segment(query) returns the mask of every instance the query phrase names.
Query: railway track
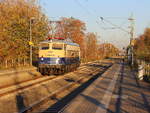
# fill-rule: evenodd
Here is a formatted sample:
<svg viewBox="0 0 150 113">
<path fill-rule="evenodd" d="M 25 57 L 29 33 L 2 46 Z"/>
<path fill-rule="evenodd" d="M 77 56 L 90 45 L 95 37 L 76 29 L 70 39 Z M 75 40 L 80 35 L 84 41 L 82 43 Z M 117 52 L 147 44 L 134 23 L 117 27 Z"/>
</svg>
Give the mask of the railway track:
<svg viewBox="0 0 150 113">
<path fill-rule="evenodd" d="M 27 69 L 16 71 L 12 71 L 0 72 L 0 79 L 1 77 L 0 84 L 0 89 L 6 88 L 10 87 L 14 85 L 17 85 L 28 82 L 35 80 L 38 80 L 45 77 L 46 76 L 47 76 L 49 75 L 41 75 L 40 73 L 35 73 L 31 71 L 35 71 L 37 72 L 37 68 L 30 68 L 32 69 Z M 32 77 L 28 77 L 24 78 L 22 75 L 25 73 L 29 73 L 28 76 L 34 76 Z M 86 64 L 82 64 L 82 66 L 77 69 L 81 69 L 84 68 Z M 21 77 L 24 79 L 19 80 L 19 76 L 21 79 Z M 14 81 L 11 81 L 15 79 L 18 79 Z M 55 75 L 50 75 L 50 76 L 54 76 Z M 26 76 L 25 74 L 24 76 Z M 1 92 L 0 94 L 1 96 Z"/>
<path fill-rule="evenodd" d="M 19 84 L 24 82 L 28 82 L 29 81 L 38 79 L 42 77 L 40 73 L 38 73 L 36 68 L 32 69 L 28 69 L 27 71 L 27 69 L 20 71 L 14 71 L 3 73 L 5 72 L 1 73 L 0 74 L 1 74 L 0 77 L 0 89 L 5 88 L 10 86 Z"/>
<path fill-rule="evenodd" d="M 33 80 L 24 81 L 20 83 L 13 85 L 8 86 L 0 89 L 0 96 L 3 96 L 7 94 L 12 93 L 16 91 L 22 90 L 26 88 L 28 88 L 37 84 L 39 84 L 46 81 L 51 80 L 57 77 L 53 75 L 54 76 L 48 77 L 49 76 L 45 77 L 40 77 Z"/>
<path fill-rule="evenodd" d="M 12 84 L 6 85 L 2 87 L 0 87 L 0 97 L 10 93 L 14 93 L 13 92 L 25 89 L 38 84 L 43 83 L 56 78 L 59 77 L 63 78 L 66 76 L 62 75 L 57 75 L 59 76 L 55 75 L 49 75 L 51 76 L 46 75 L 42 75 L 37 77 L 36 78 L 27 80 L 25 81 L 21 81 L 15 84 Z M 83 66 L 78 69 L 83 69 L 87 67 Z M 26 71 L 22 71 L 20 72 L 24 72 Z"/>
<path fill-rule="evenodd" d="M 93 64 L 89 64 L 95 66 L 95 67 L 84 65 L 78 68 L 75 72 L 71 72 L 64 75 L 54 76 L 56 75 L 49 76 L 45 76 L 34 80 L 26 81 L 28 82 L 23 82 L 19 84 L 3 88 L 0 89 L 0 102 L 2 98 L 3 102 L 4 101 L 3 97 L 5 98 L 10 97 L 8 98 L 13 97 L 12 99 L 14 99 L 14 96 L 18 95 L 18 94 L 22 96 L 23 98 L 29 98 L 29 100 L 27 99 L 27 101 L 32 101 L 33 102 L 29 102 L 27 106 L 26 104 L 24 107 L 18 109 L 18 111 L 13 110 L 15 111 L 14 112 L 18 113 L 28 112 L 32 112 L 32 109 L 33 111 L 35 107 L 37 110 L 37 106 L 42 105 L 44 105 L 41 103 L 44 103 L 47 99 L 51 98 L 51 101 L 57 95 L 66 91 L 69 93 L 87 81 L 91 78 L 97 73 L 101 70 L 104 70 L 101 68 L 96 68 L 95 70 L 96 65 L 98 64 L 94 63 Z M 41 90 L 42 95 L 41 96 L 37 94 L 38 98 L 38 100 L 32 100 L 32 95 L 31 98 L 29 94 L 33 94 L 34 89 L 35 90 L 37 91 Z M 47 91 L 44 94 L 42 91 L 45 91 L 46 88 Z M 12 100 L 13 102 L 18 101 L 16 100 Z M 49 86 L 51 86 L 52 84 L 53 88 Z M 65 96 L 67 93 L 64 95 Z M 54 101 L 51 103 L 52 104 Z M 1 104 L 0 106 L 1 108 Z M 1 109 L 0 111 L 1 113 Z M 5 113 L 4 111 L 3 113 Z M 108 65 L 107 66 L 108 68 Z M 40 90 L 37 90 L 38 89 Z"/>
<path fill-rule="evenodd" d="M 56 78 L 58 79 L 58 77 L 61 78 L 65 78 L 65 75 L 58 75 L 60 76 L 54 75 L 49 75 L 51 76 L 46 75 L 42 75 L 34 79 L 30 79 L 25 81 L 22 81 L 18 83 L 14 84 L 1 87 L 0 92 L 0 97 L 5 95 L 8 94 L 15 92 L 18 92 L 20 90 L 24 90 L 25 89 L 33 86 L 39 84 L 46 82 L 50 80 L 52 80 Z M 83 66 L 78 69 L 82 70 L 80 69 L 86 69 L 86 66 Z"/>
<path fill-rule="evenodd" d="M 11 87 L 21 86 L 19 87 L 21 88 L 18 87 L 17 89 L 21 89 L 26 88 L 26 87 L 34 85 L 45 81 L 50 80 L 56 77 L 56 75 L 49 75 L 51 76 L 47 75 L 39 75 L 41 76 L 37 76 L 34 78 L 30 78 L 26 80 L 27 79 L 13 83 L 8 83 L 4 85 L 1 84 L 0 87 L 0 96 L 1 96 L 6 93 L 1 93 L 3 92 L 1 91 L 3 90 L 5 92 L 7 92 L 4 90 L 12 88 L 13 89 L 15 89 L 14 91 L 17 90 L 14 88 Z M 16 72 L 20 74 L 24 72 L 34 70 L 34 71 L 38 69 L 27 69 L 23 70 L 18 72 Z M 7 74 L 11 75 L 12 74 L 17 73 L 14 71 L 11 72 L 1 73 L 0 74 L 4 76 Z M 82 64 L 82 66 L 77 69 L 81 69 L 86 68 L 86 64 Z M 28 85 L 23 85 L 26 84 L 29 83 Z M 13 92 L 13 91 L 7 91 L 9 92 Z M 58 75 L 61 76 L 63 75 Z M 16 78 L 17 80 L 17 77 Z"/>
</svg>

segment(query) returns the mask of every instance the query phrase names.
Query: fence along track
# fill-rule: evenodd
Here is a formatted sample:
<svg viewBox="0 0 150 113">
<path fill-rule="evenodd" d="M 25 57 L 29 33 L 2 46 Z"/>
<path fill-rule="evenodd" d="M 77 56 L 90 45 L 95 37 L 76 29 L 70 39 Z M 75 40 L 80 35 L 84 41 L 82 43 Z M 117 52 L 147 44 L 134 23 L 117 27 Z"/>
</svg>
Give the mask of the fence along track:
<svg viewBox="0 0 150 113">
<path fill-rule="evenodd" d="M 29 66 L 30 65 L 29 60 L 30 59 L 24 58 L 17 58 L 15 59 L 9 59 L 8 61 L 8 59 L 1 61 L 0 62 L 0 69 L 5 69 L 15 67 L 25 66 Z"/>
</svg>

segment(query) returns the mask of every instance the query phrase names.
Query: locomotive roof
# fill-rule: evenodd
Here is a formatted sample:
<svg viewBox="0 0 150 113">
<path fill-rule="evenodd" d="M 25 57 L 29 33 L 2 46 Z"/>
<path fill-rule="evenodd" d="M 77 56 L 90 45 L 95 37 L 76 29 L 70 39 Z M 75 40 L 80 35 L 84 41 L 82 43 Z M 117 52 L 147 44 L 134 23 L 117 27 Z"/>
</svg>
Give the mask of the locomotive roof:
<svg viewBox="0 0 150 113">
<path fill-rule="evenodd" d="M 68 44 L 68 45 L 79 46 L 77 43 L 75 43 L 63 40 L 46 40 L 39 43 L 49 43 L 56 42 Z"/>
</svg>

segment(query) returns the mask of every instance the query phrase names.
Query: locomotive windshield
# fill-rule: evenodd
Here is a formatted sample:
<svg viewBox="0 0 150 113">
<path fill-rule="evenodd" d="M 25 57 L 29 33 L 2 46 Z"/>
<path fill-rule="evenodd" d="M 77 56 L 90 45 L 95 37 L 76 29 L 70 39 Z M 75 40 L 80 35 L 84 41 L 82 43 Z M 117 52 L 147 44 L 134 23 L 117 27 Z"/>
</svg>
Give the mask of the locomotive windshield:
<svg viewBox="0 0 150 113">
<path fill-rule="evenodd" d="M 49 48 L 49 44 L 47 43 L 43 43 L 40 45 L 40 49 L 43 50 L 48 50 Z"/>
<path fill-rule="evenodd" d="M 53 44 L 52 47 L 52 49 L 58 50 L 62 50 L 63 48 L 63 44 Z"/>
</svg>

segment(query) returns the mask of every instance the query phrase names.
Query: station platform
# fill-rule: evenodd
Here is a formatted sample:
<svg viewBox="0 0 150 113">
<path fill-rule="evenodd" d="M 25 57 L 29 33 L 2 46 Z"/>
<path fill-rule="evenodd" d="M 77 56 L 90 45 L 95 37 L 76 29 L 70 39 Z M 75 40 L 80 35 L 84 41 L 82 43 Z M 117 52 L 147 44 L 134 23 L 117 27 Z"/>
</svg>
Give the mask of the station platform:
<svg viewBox="0 0 150 113">
<path fill-rule="evenodd" d="M 59 113 L 150 113 L 150 84 L 138 80 L 135 74 L 129 67 L 129 66 L 123 63 L 116 63 L 111 67 L 103 74 L 88 87 L 82 92 L 79 94 L 71 101 L 60 110 Z"/>
</svg>

